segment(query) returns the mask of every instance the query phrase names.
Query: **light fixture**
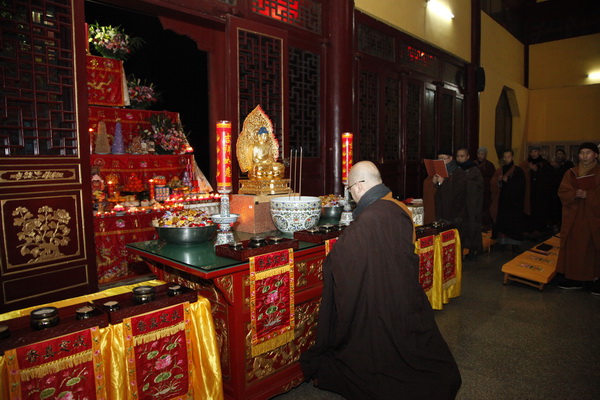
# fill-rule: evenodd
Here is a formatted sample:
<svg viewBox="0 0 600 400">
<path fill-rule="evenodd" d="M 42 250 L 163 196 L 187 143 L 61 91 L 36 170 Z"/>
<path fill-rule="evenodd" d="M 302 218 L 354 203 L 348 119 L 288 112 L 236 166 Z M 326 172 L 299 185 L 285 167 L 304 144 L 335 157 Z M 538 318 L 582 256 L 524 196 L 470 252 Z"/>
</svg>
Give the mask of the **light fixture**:
<svg viewBox="0 0 600 400">
<path fill-rule="evenodd" d="M 595 80 L 600 79 L 600 71 L 596 71 L 587 75 L 588 78 L 591 79 Z"/>
<path fill-rule="evenodd" d="M 449 19 L 453 19 L 455 16 L 447 6 L 441 3 L 437 0 L 426 0 L 426 7 L 432 11 L 433 12 L 442 17 Z"/>
</svg>

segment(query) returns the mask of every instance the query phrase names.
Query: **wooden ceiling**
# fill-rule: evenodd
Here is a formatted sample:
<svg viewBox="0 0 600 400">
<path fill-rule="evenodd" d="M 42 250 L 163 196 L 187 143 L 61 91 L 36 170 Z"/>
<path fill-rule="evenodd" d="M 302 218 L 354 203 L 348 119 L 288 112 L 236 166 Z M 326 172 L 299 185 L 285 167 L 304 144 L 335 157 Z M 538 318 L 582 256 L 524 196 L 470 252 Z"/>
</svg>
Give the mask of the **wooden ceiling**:
<svg viewBox="0 0 600 400">
<path fill-rule="evenodd" d="M 481 0 L 481 9 L 503 26 L 524 44 L 534 44 L 580 36 L 598 33 L 600 32 L 600 0 Z"/>
</svg>

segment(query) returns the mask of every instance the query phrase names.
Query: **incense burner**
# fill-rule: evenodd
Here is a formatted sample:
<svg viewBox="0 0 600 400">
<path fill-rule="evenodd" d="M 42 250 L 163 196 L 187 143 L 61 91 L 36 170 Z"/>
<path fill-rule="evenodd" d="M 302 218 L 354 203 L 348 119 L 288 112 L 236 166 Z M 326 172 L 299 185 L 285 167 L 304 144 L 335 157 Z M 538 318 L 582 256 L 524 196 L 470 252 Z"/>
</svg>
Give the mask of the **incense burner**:
<svg viewBox="0 0 600 400">
<path fill-rule="evenodd" d="M 321 212 L 321 202 L 318 197 L 304 196 L 294 196 L 290 197 L 282 197 L 271 199 L 271 215 L 274 223 L 278 230 L 282 232 L 290 233 L 311 228 L 317 225 Z"/>
</svg>

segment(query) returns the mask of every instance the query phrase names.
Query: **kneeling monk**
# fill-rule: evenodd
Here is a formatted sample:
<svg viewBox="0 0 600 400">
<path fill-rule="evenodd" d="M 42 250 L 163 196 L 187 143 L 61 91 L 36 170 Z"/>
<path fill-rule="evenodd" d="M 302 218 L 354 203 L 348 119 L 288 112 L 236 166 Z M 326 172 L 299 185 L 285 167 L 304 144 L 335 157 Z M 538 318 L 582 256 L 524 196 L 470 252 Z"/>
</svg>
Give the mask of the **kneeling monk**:
<svg viewBox="0 0 600 400">
<path fill-rule="evenodd" d="M 430 304 L 418 280 L 419 259 L 415 252 L 414 226 L 408 209 L 401 203 L 393 199 L 391 192 L 382 182 L 380 173 L 373 163 L 365 161 L 356 164 L 350 171 L 348 188 L 358 205 L 354 212 L 354 221 L 339 238 L 323 265 L 324 284 L 315 345 L 301 356 L 301 364 L 306 380 L 312 379 L 318 387 L 338 393 L 349 399 L 454 399 L 461 384 L 461 376 L 455 361 L 435 322 Z"/>
</svg>

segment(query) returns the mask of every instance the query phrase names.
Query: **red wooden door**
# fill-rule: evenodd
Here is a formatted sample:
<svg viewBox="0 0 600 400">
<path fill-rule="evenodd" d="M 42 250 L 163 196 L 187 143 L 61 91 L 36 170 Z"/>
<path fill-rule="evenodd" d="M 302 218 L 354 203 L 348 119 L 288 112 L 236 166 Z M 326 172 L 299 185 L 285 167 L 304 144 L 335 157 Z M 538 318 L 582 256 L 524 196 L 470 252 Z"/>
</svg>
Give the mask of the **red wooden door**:
<svg viewBox="0 0 600 400">
<path fill-rule="evenodd" d="M 97 281 L 94 261 L 91 201 L 91 188 L 89 182 L 89 141 L 86 134 L 85 44 L 83 2 L 74 0 L 32 1 L 16 0 L 3 5 L 0 20 L 2 43 L 0 51 L 1 75 L 0 106 L 0 219 L 2 226 L 0 237 L 0 312 L 85 294 L 97 290 Z"/>
</svg>

